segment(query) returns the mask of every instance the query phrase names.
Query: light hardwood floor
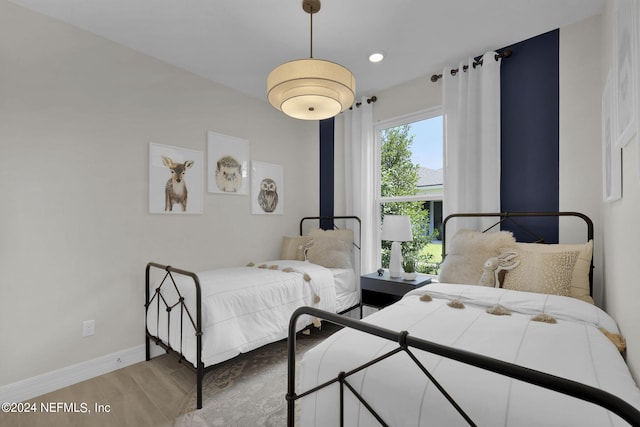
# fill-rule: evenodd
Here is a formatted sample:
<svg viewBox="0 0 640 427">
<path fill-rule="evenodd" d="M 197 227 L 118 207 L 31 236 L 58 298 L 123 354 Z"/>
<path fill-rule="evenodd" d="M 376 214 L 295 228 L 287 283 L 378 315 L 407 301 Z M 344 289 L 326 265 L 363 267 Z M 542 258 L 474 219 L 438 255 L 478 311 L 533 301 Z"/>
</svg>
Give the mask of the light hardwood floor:
<svg viewBox="0 0 640 427">
<path fill-rule="evenodd" d="M 178 362 L 172 356 L 164 355 L 147 362 L 141 362 L 27 401 L 35 405 L 36 413 L 0 413 L 0 426 L 7 427 L 65 427 L 69 426 L 90 427 L 109 427 L 113 426 L 132 427 L 171 427 L 190 391 L 195 389 L 196 378 L 194 372 Z M 53 409 L 59 408 L 59 412 L 42 413 L 42 404 Z"/>
</svg>

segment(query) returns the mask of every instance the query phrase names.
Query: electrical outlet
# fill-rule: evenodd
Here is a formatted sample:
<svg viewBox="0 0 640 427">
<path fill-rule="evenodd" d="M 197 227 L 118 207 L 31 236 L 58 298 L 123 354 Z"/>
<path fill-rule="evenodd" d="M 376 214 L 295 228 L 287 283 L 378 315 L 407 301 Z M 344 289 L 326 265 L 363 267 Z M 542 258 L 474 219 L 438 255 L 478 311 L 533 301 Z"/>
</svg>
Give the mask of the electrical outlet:
<svg viewBox="0 0 640 427">
<path fill-rule="evenodd" d="M 86 320 L 82 322 L 82 336 L 84 337 L 91 336 L 95 334 L 95 320 Z"/>
</svg>

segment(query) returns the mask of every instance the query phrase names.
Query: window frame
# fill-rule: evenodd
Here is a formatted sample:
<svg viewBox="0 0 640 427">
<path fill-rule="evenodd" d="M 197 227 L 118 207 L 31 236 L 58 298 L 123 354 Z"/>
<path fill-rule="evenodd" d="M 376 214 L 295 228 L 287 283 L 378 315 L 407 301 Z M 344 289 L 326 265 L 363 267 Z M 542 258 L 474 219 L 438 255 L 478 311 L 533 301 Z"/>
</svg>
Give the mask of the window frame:
<svg viewBox="0 0 640 427">
<path fill-rule="evenodd" d="M 403 196 L 381 197 L 381 141 L 380 134 L 382 130 L 426 120 L 441 116 L 443 117 L 442 141 L 444 154 L 445 135 L 444 132 L 444 111 L 441 105 L 390 119 L 380 121 L 374 125 L 374 145 L 375 143 L 374 157 L 375 195 L 374 200 L 376 244 L 377 245 L 376 256 L 376 261 L 377 265 L 381 265 L 381 227 L 382 223 L 380 215 L 382 204 L 391 202 L 436 201 L 444 201 L 444 194 L 427 194 L 411 196 Z"/>
</svg>

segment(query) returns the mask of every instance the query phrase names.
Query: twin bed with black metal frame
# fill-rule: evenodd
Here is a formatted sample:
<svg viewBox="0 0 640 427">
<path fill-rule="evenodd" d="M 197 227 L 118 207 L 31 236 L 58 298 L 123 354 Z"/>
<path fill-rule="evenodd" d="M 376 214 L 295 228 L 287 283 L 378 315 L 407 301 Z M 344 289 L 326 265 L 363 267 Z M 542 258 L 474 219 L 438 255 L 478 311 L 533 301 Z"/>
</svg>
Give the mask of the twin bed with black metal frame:
<svg viewBox="0 0 640 427">
<path fill-rule="evenodd" d="M 300 236 L 283 238 L 282 259 L 238 267 L 215 269 L 197 273 L 153 262 L 147 264 L 145 272 L 145 311 L 146 359 L 150 360 L 152 342 L 194 369 L 197 377 L 197 409 L 202 407 L 202 384 L 204 375 L 215 366 L 239 355 L 273 342 L 286 338 L 292 313 L 300 306 L 311 306 L 335 313 L 343 313 L 359 307 L 360 292 L 358 282 L 360 262 L 361 226 L 360 219 L 354 216 L 320 216 L 301 218 L 299 225 Z M 294 327 L 299 331 L 319 321 L 310 316 L 300 316 Z M 302 233 L 313 221 L 317 221 L 319 228 L 311 231 L 306 236 Z M 341 229 L 335 225 L 336 221 L 346 226 Z"/>
<path fill-rule="evenodd" d="M 475 282 L 432 283 L 408 294 L 402 300 L 359 321 L 311 307 L 301 307 L 292 315 L 288 344 L 288 425 L 320 426 L 335 425 L 362 426 L 376 425 L 391 426 L 426 425 L 599 426 L 640 425 L 640 392 L 623 359 L 624 341 L 614 320 L 591 302 L 593 225 L 589 218 L 579 213 L 556 213 L 457 214 L 444 221 L 460 216 L 498 216 L 497 225 L 515 221 L 516 226 L 536 236 L 528 222 L 523 226 L 516 218 L 533 217 L 571 217 L 583 220 L 587 229 L 587 243 L 575 245 L 518 243 L 506 243 L 503 232 L 491 233 L 486 238 L 465 230 L 457 232 L 442 266 L 441 277 L 460 278 L 461 260 L 471 263 L 488 239 L 495 239 L 497 259 L 506 252 L 511 263 L 503 277 L 496 273 L 495 278 L 502 287 L 480 286 Z M 306 353 L 296 370 L 296 319 L 302 315 L 310 315 L 345 327 Z M 460 236 L 472 247 L 465 255 Z M 492 263 L 486 262 L 478 275 Z"/>
</svg>

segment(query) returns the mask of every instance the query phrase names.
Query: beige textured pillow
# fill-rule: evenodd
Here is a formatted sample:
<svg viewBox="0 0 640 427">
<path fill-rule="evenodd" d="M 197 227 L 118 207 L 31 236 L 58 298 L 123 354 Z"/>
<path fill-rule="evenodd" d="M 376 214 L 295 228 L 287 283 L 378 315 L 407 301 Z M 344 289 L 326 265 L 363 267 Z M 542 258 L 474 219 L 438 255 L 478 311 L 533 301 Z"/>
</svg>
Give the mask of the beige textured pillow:
<svg viewBox="0 0 640 427">
<path fill-rule="evenodd" d="M 311 242 L 311 237 L 307 236 L 301 236 L 293 237 L 283 236 L 281 252 L 280 259 L 285 260 L 295 260 L 304 261 L 305 257 L 305 249 L 308 248 Z"/>
<path fill-rule="evenodd" d="M 491 232 L 484 233 L 466 229 L 461 229 L 453 236 L 448 244 L 448 253 L 440 268 L 438 281 L 446 283 L 467 284 L 477 285 L 483 272 L 483 265 L 487 259 L 500 255 L 500 249 L 515 245 L 515 240 L 511 232 L 507 231 Z"/>
<path fill-rule="evenodd" d="M 565 245 L 553 245 L 518 243 L 515 247 L 508 250 L 519 253 L 520 265 L 512 270 L 508 271 L 503 282 L 503 288 L 514 290 L 556 295 L 569 296 L 571 290 L 572 276 L 580 251 Z"/>
<path fill-rule="evenodd" d="M 570 296 L 594 304 L 594 302 L 590 294 L 590 285 L 589 276 L 592 258 L 593 248 L 593 242 L 591 239 L 588 243 L 582 245 L 573 271 L 571 283 Z"/>
<path fill-rule="evenodd" d="M 555 254 L 571 253 L 575 258 L 574 266 L 568 270 L 571 272 L 569 279 L 569 289 L 568 294 L 561 294 L 566 296 L 570 296 L 593 304 L 594 302 L 590 295 L 590 289 L 589 274 L 592 257 L 593 245 L 593 240 L 583 244 L 547 244 L 525 243 L 516 243 L 516 250 L 522 250 L 529 254 L 532 253 Z M 516 269 L 507 273 L 503 287 L 507 287 L 507 280 L 514 280 L 508 276 L 516 270 Z M 535 275 L 536 279 L 539 279 L 539 275 Z M 541 292 L 544 293 L 554 293 L 552 292 Z"/>
<path fill-rule="evenodd" d="M 329 268 L 353 268 L 351 257 L 351 251 L 353 240 L 353 231 L 348 229 L 340 230 L 326 230 L 316 229 L 309 232 L 309 236 L 312 242 L 310 247 L 306 252 L 306 259 L 311 262 Z"/>
</svg>

